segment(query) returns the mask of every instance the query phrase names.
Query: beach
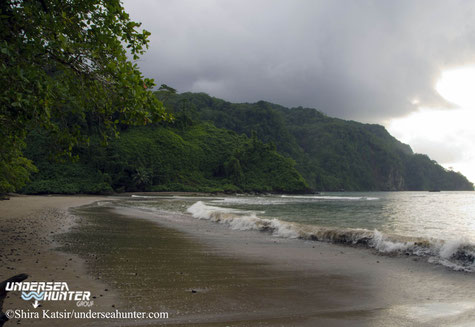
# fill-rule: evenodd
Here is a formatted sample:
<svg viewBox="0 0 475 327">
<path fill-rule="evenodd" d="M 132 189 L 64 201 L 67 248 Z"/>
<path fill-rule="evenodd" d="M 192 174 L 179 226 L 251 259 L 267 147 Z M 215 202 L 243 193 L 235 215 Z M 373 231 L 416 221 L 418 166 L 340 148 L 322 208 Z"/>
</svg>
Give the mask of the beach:
<svg viewBox="0 0 475 327">
<path fill-rule="evenodd" d="M 33 281 L 66 281 L 72 289 L 90 290 L 95 297 L 93 311 L 109 311 L 114 309 L 165 312 L 169 313 L 169 319 L 89 320 L 43 320 L 21 319 L 21 325 L 102 326 L 112 325 L 131 326 L 169 325 L 180 326 L 455 326 L 470 326 L 475 320 L 474 286 L 472 274 L 452 271 L 442 266 L 432 265 L 416 258 L 383 256 L 365 249 L 297 239 L 276 237 L 269 233 L 232 230 L 221 224 L 195 219 L 191 215 L 122 207 L 113 204 L 117 198 L 97 197 L 20 197 L 0 202 L 3 239 L 1 248 L 2 280 L 18 273 L 27 273 Z M 5 300 L 3 309 L 32 306 L 15 293 Z M 61 310 L 73 307 L 74 303 L 43 303 Z M 18 323 L 13 319 L 6 326 Z M 77 206 L 100 202 L 86 207 Z"/>
<path fill-rule="evenodd" d="M 158 0 L 6 1 L 0 2 L 0 86 L 0 327 L 26 326 L 97 327 L 121 326 L 232 327 L 475 327 L 475 91 L 475 1 L 221 1 Z"/>
<path fill-rule="evenodd" d="M 104 290 L 107 286 L 91 276 L 87 272 L 86 262 L 79 257 L 55 250 L 60 245 L 54 240 L 55 236 L 66 232 L 73 226 L 79 223 L 78 218 L 68 214 L 68 208 L 88 204 L 101 199 L 101 197 L 87 196 L 13 196 L 8 200 L 0 201 L 0 228 L 2 236 L 0 250 L 0 281 L 21 273 L 26 273 L 29 277 L 24 281 L 66 281 L 71 289 L 81 289 L 90 290 L 93 296 L 101 296 L 101 303 L 97 303 L 98 308 L 106 309 L 112 305 L 116 298 L 113 292 L 105 292 Z M 75 320 L 27 319 L 11 319 L 5 326 L 10 326 L 18 324 L 36 326 L 77 326 L 79 322 Z M 34 310 L 30 302 L 21 300 L 19 293 L 8 293 L 3 305 L 3 311 L 10 309 Z M 47 306 L 43 304 L 39 309 L 46 308 L 52 311 L 72 308 L 75 304 L 64 302 L 48 302 Z"/>
</svg>

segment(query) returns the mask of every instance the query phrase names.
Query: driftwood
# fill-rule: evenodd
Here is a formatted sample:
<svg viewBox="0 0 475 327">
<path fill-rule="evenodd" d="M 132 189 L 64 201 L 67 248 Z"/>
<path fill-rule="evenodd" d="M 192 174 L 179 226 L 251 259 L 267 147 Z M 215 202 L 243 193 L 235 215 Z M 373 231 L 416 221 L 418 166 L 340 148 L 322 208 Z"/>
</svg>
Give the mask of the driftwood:
<svg viewBox="0 0 475 327">
<path fill-rule="evenodd" d="M 0 327 L 2 327 L 3 326 L 5 322 L 9 320 L 8 318 L 3 311 L 3 303 L 5 298 L 7 294 L 6 287 L 7 283 L 12 282 L 20 282 L 26 279 L 29 276 L 26 274 L 18 274 L 0 283 Z"/>
</svg>

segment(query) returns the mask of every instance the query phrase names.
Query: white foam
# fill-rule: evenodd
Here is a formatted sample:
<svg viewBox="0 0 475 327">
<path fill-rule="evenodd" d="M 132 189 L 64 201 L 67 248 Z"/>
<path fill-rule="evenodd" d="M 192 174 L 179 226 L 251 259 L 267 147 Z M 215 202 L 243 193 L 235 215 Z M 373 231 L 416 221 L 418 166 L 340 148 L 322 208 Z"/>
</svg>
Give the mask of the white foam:
<svg viewBox="0 0 475 327">
<path fill-rule="evenodd" d="M 425 257 L 431 262 L 446 266 L 454 270 L 460 270 L 470 272 L 475 271 L 475 251 L 473 245 L 460 241 L 449 241 L 416 239 L 410 239 L 393 235 L 389 235 L 377 230 L 332 228 L 312 225 L 305 225 L 282 221 L 278 219 L 261 218 L 257 216 L 255 212 L 212 206 L 199 201 L 190 206 L 187 210 L 194 218 L 210 220 L 226 225 L 235 230 L 253 230 L 271 232 L 274 236 L 288 238 L 296 238 L 352 245 L 363 245 L 385 254 L 395 254 L 402 253 Z"/>
<path fill-rule="evenodd" d="M 282 198 L 306 199 L 313 199 L 320 200 L 318 199 L 325 200 L 354 200 L 379 200 L 379 198 L 375 197 L 366 197 L 358 196 L 360 197 L 346 196 L 334 196 L 314 195 L 310 196 L 288 195 L 281 195 Z"/>
<path fill-rule="evenodd" d="M 365 197 L 361 196 L 357 197 L 347 196 L 335 196 L 313 195 L 282 195 L 280 196 L 254 196 L 252 197 L 248 196 L 230 197 L 214 199 L 210 200 L 210 202 L 217 203 L 245 204 L 256 205 L 279 205 L 291 203 L 302 202 L 329 201 L 371 201 L 378 200 L 381 198 L 373 197 Z"/>
<path fill-rule="evenodd" d="M 277 219 L 272 219 L 271 225 L 274 230 L 273 234 L 280 237 L 289 238 L 296 238 L 300 237 L 300 233 L 298 232 L 293 224 L 285 222 L 283 222 Z"/>
<path fill-rule="evenodd" d="M 218 207 L 210 206 L 205 204 L 201 201 L 197 201 L 197 202 L 188 208 L 187 212 L 191 213 L 194 218 L 215 220 L 215 219 L 220 217 L 220 215 L 231 213 L 249 213 L 246 211 L 229 208 Z"/>
<path fill-rule="evenodd" d="M 275 236 L 291 238 L 296 238 L 300 236 L 291 223 L 283 222 L 277 219 L 266 219 L 257 217 L 255 212 L 210 206 L 205 204 L 201 201 L 198 201 L 186 210 L 191 213 L 194 218 L 211 220 L 212 221 L 225 224 L 231 228 L 237 230 L 250 230 L 271 231 Z"/>
<path fill-rule="evenodd" d="M 159 196 L 152 196 L 138 195 L 132 194 L 131 197 L 134 198 L 162 198 Z"/>
<path fill-rule="evenodd" d="M 415 244 L 412 242 L 399 242 L 386 239 L 388 238 L 384 234 L 379 231 L 375 229 L 373 233 L 373 238 L 371 242 L 371 245 L 380 252 L 387 253 L 397 252 L 406 250 Z"/>
<path fill-rule="evenodd" d="M 460 240 L 448 240 L 450 241 L 445 241 L 440 248 L 439 253 L 440 257 L 444 259 L 448 259 L 454 255 L 462 245 L 464 241 Z"/>
<path fill-rule="evenodd" d="M 237 230 L 249 230 L 258 229 L 258 224 L 260 220 L 260 219 L 253 215 L 251 216 L 243 216 L 239 218 L 234 218 L 234 217 L 225 221 L 232 229 Z"/>
</svg>

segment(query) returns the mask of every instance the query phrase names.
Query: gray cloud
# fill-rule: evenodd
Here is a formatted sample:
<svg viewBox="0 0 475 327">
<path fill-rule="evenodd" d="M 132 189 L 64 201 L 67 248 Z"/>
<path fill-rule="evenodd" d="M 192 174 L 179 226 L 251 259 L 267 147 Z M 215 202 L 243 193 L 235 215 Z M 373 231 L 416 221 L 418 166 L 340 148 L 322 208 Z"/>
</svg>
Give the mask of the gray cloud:
<svg viewBox="0 0 475 327">
<path fill-rule="evenodd" d="M 181 91 L 200 91 L 235 102 L 250 102 L 265 100 L 292 107 L 301 105 L 316 108 L 332 116 L 367 121 L 380 122 L 390 118 L 404 115 L 417 108 L 410 101 L 418 98 L 420 105 L 448 105 L 433 88 L 442 69 L 475 61 L 475 1 L 340 1 L 254 0 L 222 1 L 200 0 L 163 0 L 151 1 L 127 0 L 124 5 L 134 20 L 143 22 L 143 27 L 152 33 L 150 48 L 138 63 L 144 73 L 159 83 L 166 83 Z"/>
</svg>

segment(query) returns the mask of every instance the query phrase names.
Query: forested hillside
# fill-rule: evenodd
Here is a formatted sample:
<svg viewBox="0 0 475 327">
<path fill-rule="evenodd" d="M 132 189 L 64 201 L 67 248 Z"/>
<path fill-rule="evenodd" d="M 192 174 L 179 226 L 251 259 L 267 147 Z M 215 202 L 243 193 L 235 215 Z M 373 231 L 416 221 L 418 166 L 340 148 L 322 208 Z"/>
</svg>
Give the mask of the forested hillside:
<svg viewBox="0 0 475 327">
<path fill-rule="evenodd" d="M 41 129 L 31 133 L 27 140 L 26 155 L 40 171 L 32 176 L 32 181 L 22 190 L 27 193 L 104 193 L 130 191 L 192 191 L 215 192 L 307 192 L 311 190 L 323 191 L 432 190 L 473 190 L 473 185 L 461 174 L 446 170 L 425 155 L 413 153 L 410 147 L 391 136 L 382 126 L 332 118 L 314 109 L 304 108 L 288 108 L 262 101 L 254 104 L 233 104 L 204 94 L 156 92 L 156 96 L 164 103 L 175 119 L 140 127 L 122 125 L 119 138 L 111 140 L 107 146 L 103 145 L 101 136 L 91 133 L 89 146 L 77 146 L 72 151 L 79 159 L 73 162 L 69 160 L 61 162 L 48 155 L 54 147 L 54 141 Z"/>
<path fill-rule="evenodd" d="M 382 126 L 365 124 L 328 117 L 315 109 L 301 108 L 287 108 L 262 101 L 254 104 L 234 104 L 202 94 L 175 94 L 175 90 L 164 84 L 154 93 L 155 82 L 143 76 L 136 63 L 147 47 L 150 33 L 140 28 L 140 23 L 132 21 L 118 0 L 86 2 L 71 2 L 33 1 L 1 2 L 0 31 L 2 37 L 0 75 L 0 198 L 7 193 L 21 190 L 28 193 L 105 193 L 115 191 L 218 191 L 303 192 L 312 190 L 473 190 L 473 184 L 460 174 L 445 169 L 424 155 L 413 154 L 411 148 L 394 139 Z"/>
<path fill-rule="evenodd" d="M 211 124 L 187 121 L 178 117 L 173 123 L 164 123 L 141 127 L 124 127 L 118 139 L 113 140 L 106 146 L 102 145 L 98 136 L 92 136 L 90 146 L 78 147 L 72 151 L 79 159 L 75 162 L 68 161 L 61 162 L 48 155 L 52 146 L 52 139 L 37 132 L 31 134 L 27 141 L 28 145 L 25 154 L 38 168 L 39 172 L 32 176 L 32 181 L 22 191 L 26 193 L 63 193 L 67 194 L 84 193 L 103 193 L 131 191 L 190 191 L 213 192 L 273 192 L 300 193 L 309 191 L 308 185 L 294 167 L 294 161 L 277 153 L 274 146 L 259 141 L 255 136 L 250 138 L 225 129 L 218 129 Z"/>
<path fill-rule="evenodd" d="M 263 101 L 252 104 L 247 103 L 235 104 L 203 94 L 184 93 L 170 96 L 156 91 L 157 95 L 174 114 L 186 120 L 200 120 L 212 122 L 218 127 L 249 135 L 253 132 L 265 143 L 275 144 L 278 152 L 297 161 L 297 169 L 314 190 L 429 190 L 433 189 L 452 190 L 473 190 L 473 185 L 461 174 L 447 170 L 423 154 L 414 154 L 409 146 L 400 142 L 389 134 L 383 126 L 343 120 L 329 117 L 315 109 L 298 107 L 290 109 Z"/>
</svg>

